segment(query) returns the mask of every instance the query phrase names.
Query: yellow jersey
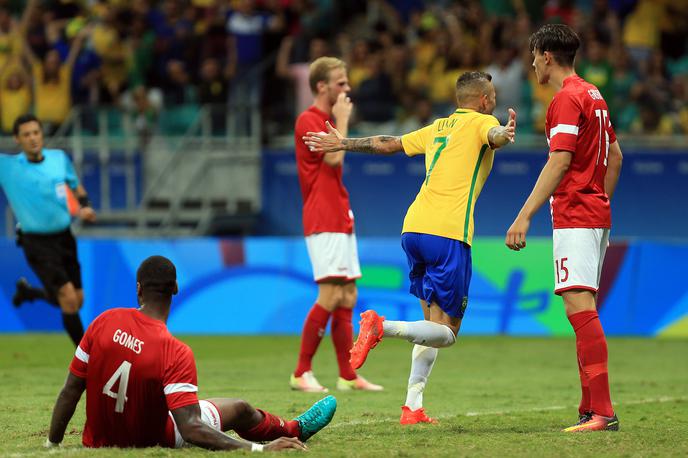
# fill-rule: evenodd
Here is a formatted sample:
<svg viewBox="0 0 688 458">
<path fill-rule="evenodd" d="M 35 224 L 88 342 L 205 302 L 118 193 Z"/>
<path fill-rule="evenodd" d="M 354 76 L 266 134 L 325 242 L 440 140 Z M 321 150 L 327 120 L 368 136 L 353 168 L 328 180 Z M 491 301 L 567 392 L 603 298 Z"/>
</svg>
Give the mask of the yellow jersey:
<svg viewBox="0 0 688 458">
<path fill-rule="evenodd" d="M 42 64 L 38 63 L 33 65 L 35 115 L 44 122 L 60 124 L 66 120 L 71 109 L 71 83 L 72 69 L 63 63 L 59 70 L 59 81 L 44 82 L 43 68 Z"/>
<path fill-rule="evenodd" d="M 489 147 L 488 133 L 491 128 L 501 125 L 494 116 L 479 113 L 473 110 L 460 108 L 449 117 L 435 120 L 433 124 L 405 135 L 401 139 L 404 151 L 409 156 L 425 154 L 426 175 L 419 192 L 408 210 L 405 218 L 402 233 L 411 232 L 435 235 L 462 241 L 471 246 L 474 230 L 473 214 L 475 203 L 492 168 L 494 157 L 494 150 Z"/>
<path fill-rule="evenodd" d="M 7 134 L 12 133 L 14 121 L 18 117 L 29 112 L 31 107 L 31 90 L 27 84 L 18 90 L 11 90 L 4 88 L 4 80 L 0 89 L 0 124 L 2 131 Z"/>
</svg>

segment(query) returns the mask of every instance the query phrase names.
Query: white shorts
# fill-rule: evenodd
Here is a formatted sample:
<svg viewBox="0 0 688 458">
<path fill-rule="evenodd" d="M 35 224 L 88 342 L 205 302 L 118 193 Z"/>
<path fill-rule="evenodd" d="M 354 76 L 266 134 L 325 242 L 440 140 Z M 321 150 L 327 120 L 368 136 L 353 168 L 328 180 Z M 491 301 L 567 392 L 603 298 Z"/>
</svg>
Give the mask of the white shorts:
<svg viewBox="0 0 688 458">
<path fill-rule="evenodd" d="M 308 252 L 312 265 L 314 278 L 316 282 L 332 279 L 354 280 L 361 277 L 357 248 L 357 243 L 355 234 L 325 232 L 311 235 L 305 237 Z"/>
<path fill-rule="evenodd" d="M 216 430 L 222 432 L 222 419 L 219 410 L 212 402 L 204 400 L 199 400 L 199 404 L 201 411 L 201 418 L 202 422 Z M 191 446 L 191 444 L 187 443 L 182 437 L 177 427 L 176 422 L 174 422 L 174 418 L 170 412 L 169 414 L 174 424 L 175 440 L 175 448 L 179 448 Z"/>
<path fill-rule="evenodd" d="M 610 229 L 594 228 L 567 228 L 553 230 L 553 242 L 555 293 L 559 295 L 568 290 L 578 289 L 589 290 L 596 293 L 598 291 L 604 258 L 609 242 Z"/>
</svg>

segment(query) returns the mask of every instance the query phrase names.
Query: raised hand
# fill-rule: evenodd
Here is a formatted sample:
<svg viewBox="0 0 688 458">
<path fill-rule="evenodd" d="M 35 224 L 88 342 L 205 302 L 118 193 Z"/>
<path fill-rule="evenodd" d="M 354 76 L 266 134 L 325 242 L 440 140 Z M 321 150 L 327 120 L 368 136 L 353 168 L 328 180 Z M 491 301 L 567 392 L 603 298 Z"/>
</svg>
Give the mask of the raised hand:
<svg viewBox="0 0 688 458">
<path fill-rule="evenodd" d="M 296 438 L 288 437 L 281 437 L 265 445 L 264 451 L 280 451 L 290 449 L 295 449 L 299 450 L 304 451 L 308 450 L 305 444 Z"/>
<path fill-rule="evenodd" d="M 332 108 L 332 113 L 337 123 L 348 122 L 353 108 L 353 104 L 350 98 L 343 92 L 338 95 L 337 100 Z"/>
<path fill-rule="evenodd" d="M 326 120 L 326 126 L 329 132 L 307 132 L 306 136 L 302 137 L 302 138 L 311 151 L 326 153 L 336 152 L 345 149 L 342 141 L 344 137 Z"/>
<path fill-rule="evenodd" d="M 516 113 L 514 109 L 510 108 L 508 109 L 509 115 L 509 120 L 506 125 L 506 133 L 511 143 L 514 143 L 515 139 L 516 121 Z"/>
</svg>

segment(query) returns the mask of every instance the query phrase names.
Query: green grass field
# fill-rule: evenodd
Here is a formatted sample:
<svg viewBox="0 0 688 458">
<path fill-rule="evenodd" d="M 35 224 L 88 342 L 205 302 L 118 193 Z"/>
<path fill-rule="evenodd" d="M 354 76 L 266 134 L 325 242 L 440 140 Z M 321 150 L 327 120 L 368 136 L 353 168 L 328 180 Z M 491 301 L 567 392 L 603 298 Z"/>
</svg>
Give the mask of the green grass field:
<svg viewBox="0 0 688 458">
<path fill-rule="evenodd" d="M 494 337 L 461 337 L 454 347 L 441 350 L 425 394 L 425 405 L 428 413 L 441 419 L 441 424 L 403 427 L 398 424 L 410 363 L 411 344 L 388 339 L 372 352 L 361 374 L 387 388 L 383 393 L 337 393 L 339 408 L 331 425 L 309 441 L 310 456 L 636 456 L 688 456 L 688 340 L 609 339 L 611 389 L 622 429 L 618 432 L 566 435 L 558 431 L 576 421 L 579 392 L 573 340 Z M 199 449 L 89 450 L 80 447 L 80 435 L 84 420 L 84 400 L 80 403 L 61 450 L 44 451 L 43 447 L 54 400 L 65 378 L 73 348 L 64 334 L 42 335 L 0 336 L 0 456 L 199 456 L 209 453 Z M 282 416 L 294 417 L 321 396 L 290 391 L 287 384 L 299 344 L 297 337 L 181 337 L 192 346 L 198 362 L 200 397 L 241 397 L 260 407 Z M 336 379 L 336 364 L 330 340 L 326 337 L 313 365 L 322 384 L 332 387 Z"/>
</svg>

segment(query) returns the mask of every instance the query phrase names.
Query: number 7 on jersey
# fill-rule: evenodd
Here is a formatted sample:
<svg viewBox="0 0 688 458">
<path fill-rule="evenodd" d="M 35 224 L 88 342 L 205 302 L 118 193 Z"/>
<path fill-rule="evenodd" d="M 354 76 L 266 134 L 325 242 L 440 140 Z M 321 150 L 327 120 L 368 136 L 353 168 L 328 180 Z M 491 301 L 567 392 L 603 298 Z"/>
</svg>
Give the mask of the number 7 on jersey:
<svg viewBox="0 0 688 458">
<path fill-rule="evenodd" d="M 426 177 L 425 184 L 427 186 L 432 172 L 443 150 L 446 148 L 448 139 L 445 137 L 435 137 L 433 143 L 439 143 L 439 146 L 436 151 L 429 168 L 428 169 Z"/>
</svg>

